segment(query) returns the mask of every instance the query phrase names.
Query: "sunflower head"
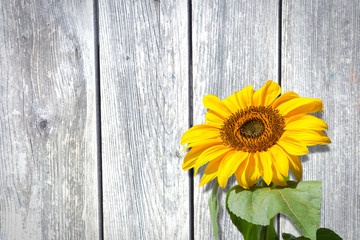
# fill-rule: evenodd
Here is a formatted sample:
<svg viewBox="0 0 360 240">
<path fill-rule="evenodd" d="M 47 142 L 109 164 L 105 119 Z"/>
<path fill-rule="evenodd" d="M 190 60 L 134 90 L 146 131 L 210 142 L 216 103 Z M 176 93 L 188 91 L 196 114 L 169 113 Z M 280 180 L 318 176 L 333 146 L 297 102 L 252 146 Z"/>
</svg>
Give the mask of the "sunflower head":
<svg viewBox="0 0 360 240">
<path fill-rule="evenodd" d="M 209 109 L 206 115 L 205 124 L 197 125 L 191 128 L 182 136 L 181 144 L 190 143 L 184 149 L 191 148 L 184 159 L 183 170 L 195 169 L 195 174 L 200 167 L 207 164 L 200 186 L 201 186 L 216 178 L 221 187 L 225 188 L 229 177 L 234 174 L 240 186 L 247 189 L 257 183 L 261 176 L 268 186 L 271 182 L 284 187 L 286 183 L 283 177 L 288 177 L 289 167 L 299 182 L 302 176 L 302 167 L 299 156 L 309 153 L 307 146 L 322 144 L 329 144 L 331 141 L 323 131 L 327 129 L 327 124 L 322 120 L 308 113 L 323 111 L 323 105 L 321 99 L 304 98 L 293 92 L 287 92 L 280 96 L 281 88 L 277 83 L 270 80 L 256 92 L 249 86 L 223 100 L 213 95 L 206 95 L 203 100 L 205 108 Z"/>
</svg>

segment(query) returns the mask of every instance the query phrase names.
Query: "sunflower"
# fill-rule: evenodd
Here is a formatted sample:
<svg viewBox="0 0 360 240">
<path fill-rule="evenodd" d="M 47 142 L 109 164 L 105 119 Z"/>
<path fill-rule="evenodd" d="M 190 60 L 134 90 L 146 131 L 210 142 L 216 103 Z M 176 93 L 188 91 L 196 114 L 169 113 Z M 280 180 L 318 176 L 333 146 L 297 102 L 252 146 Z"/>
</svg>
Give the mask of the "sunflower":
<svg viewBox="0 0 360 240">
<path fill-rule="evenodd" d="M 321 99 L 299 97 L 296 93 L 290 91 L 283 94 L 279 97 L 282 88 L 276 83 L 270 80 L 263 87 L 255 92 L 250 85 L 223 100 L 214 95 L 208 95 L 203 98 L 204 107 L 209 109 L 206 115 L 205 124 L 194 126 L 184 133 L 181 140 L 181 144 L 190 143 L 183 150 L 191 148 L 185 157 L 182 166 L 185 171 L 194 168 L 195 176 L 200 167 L 207 164 L 199 186 L 201 186 L 211 181 L 217 177 L 217 181 L 222 188 L 226 187 L 228 179 L 234 174 L 240 186 L 247 189 L 257 183 L 260 178 L 268 185 L 272 182 L 281 186 L 288 185 L 283 177 L 288 177 L 290 168 L 296 179 L 300 181 L 302 174 L 302 166 L 299 156 L 309 153 L 307 146 L 332 143 L 323 131 L 328 128 L 326 122 L 308 113 L 323 111 L 323 105 Z"/>
</svg>

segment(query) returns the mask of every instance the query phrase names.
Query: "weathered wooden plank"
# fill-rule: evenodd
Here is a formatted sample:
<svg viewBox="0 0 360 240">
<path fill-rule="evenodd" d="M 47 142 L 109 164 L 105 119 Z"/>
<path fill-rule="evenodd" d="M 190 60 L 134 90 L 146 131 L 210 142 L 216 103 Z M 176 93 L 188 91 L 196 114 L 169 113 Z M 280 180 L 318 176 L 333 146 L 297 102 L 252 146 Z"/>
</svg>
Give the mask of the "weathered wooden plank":
<svg viewBox="0 0 360 240">
<path fill-rule="evenodd" d="M 0 1 L 0 8 L 0 171 L 0 239 L 97 239 L 99 235 L 98 220 L 97 152 L 96 129 L 94 58 L 93 6 L 91 1 Z"/>
<path fill-rule="evenodd" d="M 193 27 L 193 50 L 194 124 L 200 124 L 204 122 L 206 110 L 203 106 L 202 99 L 206 94 L 215 94 L 222 99 L 248 85 L 253 85 L 256 89 L 260 87 L 269 79 L 277 81 L 278 75 L 278 1 L 220 1 L 194 0 L 192 5 Z M 194 192 L 195 204 L 195 239 L 209 239 L 213 238 L 210 214 L 208 208 L 208 199 L 211 193 L 212 183 L 200 188 L 198 186 L 203 173 L 199 173 L 195 180 Z M 225 195 L 228 189 L 237 182 L 233 176 L 226 189 L 220 191 L 220 211 L 219 215 L 220 239 L 242 239 L 241 235 L 231 222 L 225 207 Z"/>
<path fill-rule="evenodd" d="M 360 152 L 358 146 L 360 139 L 359 135 L 360 71 L 360 1 L 344 0 L 333 1 L 317 0 L 315 1 L 284 1 L 283 11 L 282 48 L 282 86 L 287 90 L 294 90 L 302 96 L 319 98 L 324 100 L 324 112 L 321 116 L 329 125 L 328 134 L 334 143 L 328 146 L 312 147 L 309 154 L 302 159 L 304 171 L 303 180 L 321 180 L 323 184 L 323 198 L 321 216 L 321 226 L 333 229 L 345 239 L 357 239 L 360 234 L 360 194 L 358 190 L 360 186 Z M 282 219 L 281 224 L 282 231 L 293 231 L 288 222 Z"/>
<path fill-rule="evenodd" d="M 100 1 L 100 35 L 102 135 L 104 219 L 104 239 L 187 239 L 189 234 L 189 195 L 188 176 L 181 168 L 182 160 L 179 156 L 181 135 L 188 127 L 188 38 L 187 1 L 152 1 L 115 0 L 111 1 Z"/>
</svg>

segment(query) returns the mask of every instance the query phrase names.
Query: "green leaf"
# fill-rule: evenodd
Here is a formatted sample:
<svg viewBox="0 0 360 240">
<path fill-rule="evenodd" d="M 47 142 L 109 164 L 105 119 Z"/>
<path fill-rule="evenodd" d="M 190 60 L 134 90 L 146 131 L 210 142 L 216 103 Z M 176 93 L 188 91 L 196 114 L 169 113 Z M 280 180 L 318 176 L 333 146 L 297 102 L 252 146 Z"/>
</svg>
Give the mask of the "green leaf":
<svg viewBox="0 0 360 240">
<path fill-rule="evenodd" d="M 218 229 L 217 218 L 219 210 L 218 193 L 219 183 L 218 185 L 217 179 L 214 184 L 213 189 L 208 202 L 209 207 L 212 221 L 213 231 L 214 235 L 216 240 L 218 239 Z"/>
<path fill-rule="evenodd" d="M 317 231 L 317 240 L 342 240 L 342 238 L 333 231 L 329 229 L 325 228 L 319 228 Z"/>
<path fill-rule="evenodd" d="M 273 224 L 273 218 L 269 226 L 265 226 L 257 225 L 247 222 L 247 221 L 240 218 L 228 211 L 231 219 L 233 223 L 238 229 L 242 234 L 244 238 L 244 240 L 256 240 L 261 239 L 274 240 L 278 240 Z M 267 235 L 267 238 L 264 238 L 264 235 Z"/>
<path fill-rule="evenodd" d="M 296 237 L 290 234 L 286 233 L 282 233 L 283 240 L 309 240 L 311 239 L 302 236 L 300 237 Z"/>
<path fill-rule="evenodd" d="M 296 239 L 296 237 L 290 234 L 286 233 L 282 233 L 283 240 L 292 240 Z"/>
<path fill-rule="evenodd" d="M 329 229 L 323 228 L 319 228 L 316 233 L 316 240 L 342 240 L 342 238 L 333 231 Z M 309 240 L 309 238 L 303 237 L 304 236 L 298 237 L 296 237 L 292 235 L 287 233 L 283 233 L 282 236 L 284 240 Z"/>
<path fill-rule="evenodd" d="M 320 219 L 321 187 L 321 182 L 301 182 L 299 183 L 288 181 L 288 187 L 263 187 L 255 186 L 247 190 L 239 186 L 235 186 L 228 191 L 226 199 L 226 203 L 228 211 L 240 218 L 256 225 L 261 225 L 265 226 L 270 224 L 270 220 L 278 213 L 282 213 L 291 218 L 296 227 L 298 227 L 304 236 L 312 239 L 316 239 L 316 231 L 319 225 Z"/>
</svg>

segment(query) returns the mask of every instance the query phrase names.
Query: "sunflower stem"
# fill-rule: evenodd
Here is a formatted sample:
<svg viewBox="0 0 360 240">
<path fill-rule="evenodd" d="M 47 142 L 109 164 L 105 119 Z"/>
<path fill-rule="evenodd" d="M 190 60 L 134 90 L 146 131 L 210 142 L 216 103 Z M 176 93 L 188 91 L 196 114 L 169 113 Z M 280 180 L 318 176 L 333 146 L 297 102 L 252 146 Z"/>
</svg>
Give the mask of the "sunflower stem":
<svg viewBox="0 0 360 240">
<path fill-rule="evenodd" d="M 214 235 L 216 240 L 218 240 L 218 227 L 217 218 L 219 210 L 218 191 L 219 185 L 217 179 L 215 182 L 214 180 L 214 185 L 208 203 L 212 221 L 213 231 Z"/>
<path fill-rule="evenodd" d="M 260 232 L 259 240 L 268 240 L 269 238 L 269 230 L 268 232 L 269 226 L 262 226 Z"/>
</svg>

